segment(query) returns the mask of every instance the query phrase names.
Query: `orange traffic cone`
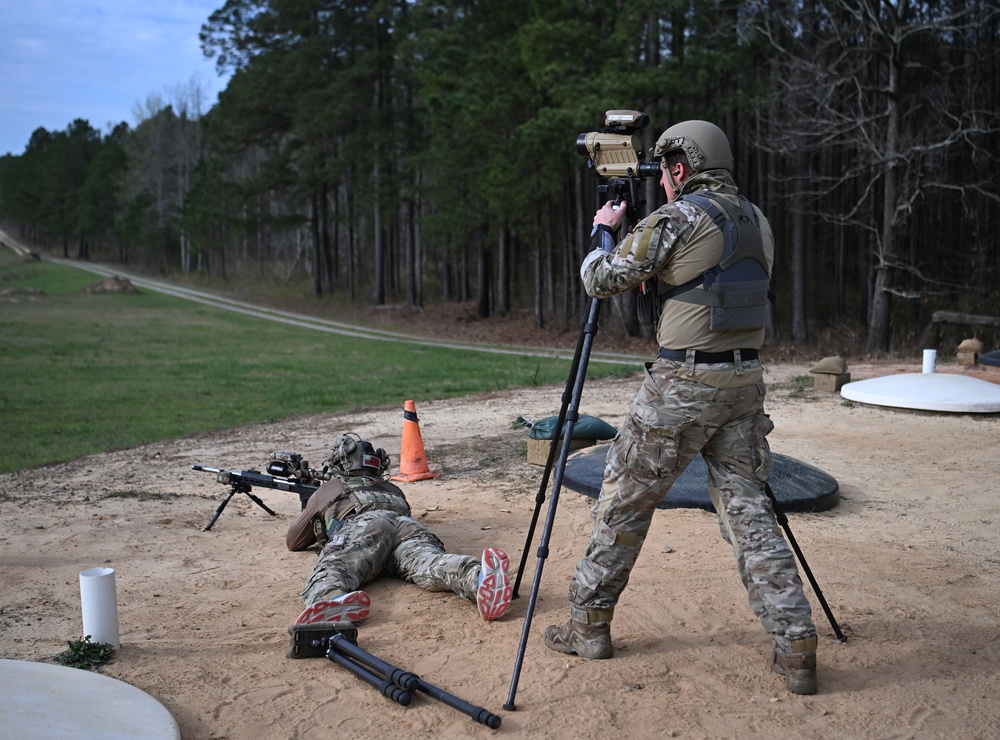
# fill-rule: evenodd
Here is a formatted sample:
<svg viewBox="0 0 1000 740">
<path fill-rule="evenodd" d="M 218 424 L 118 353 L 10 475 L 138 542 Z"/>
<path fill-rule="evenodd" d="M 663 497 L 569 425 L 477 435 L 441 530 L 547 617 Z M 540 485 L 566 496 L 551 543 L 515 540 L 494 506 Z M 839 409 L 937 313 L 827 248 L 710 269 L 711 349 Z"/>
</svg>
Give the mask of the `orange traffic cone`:
<svg viewBox="0 0 1000 740">
<path fill-rule="evenodd" d="M 427 463 L 414 401 L 408 399 L 404 405 L 404 416 L 402 434 L 402 443 L 400 461 L 400 471 L 398 475 L 391 476 L 391 480 L 410 482 L 418 481 L 438 477 L 440 473 L 430 471 Z"/>
</svg>

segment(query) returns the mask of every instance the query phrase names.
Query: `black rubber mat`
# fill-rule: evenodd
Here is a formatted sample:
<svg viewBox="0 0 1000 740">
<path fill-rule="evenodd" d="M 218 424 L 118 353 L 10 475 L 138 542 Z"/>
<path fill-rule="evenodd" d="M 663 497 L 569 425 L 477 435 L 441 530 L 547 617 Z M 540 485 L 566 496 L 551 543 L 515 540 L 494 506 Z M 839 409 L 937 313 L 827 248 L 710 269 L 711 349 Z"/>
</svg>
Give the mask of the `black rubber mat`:
<svg viewBox="0 0 1000 740">
<path fill-rule="evenodd" d="M 979 356 L 979 363 L 984 365 L 995 366 L 1000 366 L 1000 350 L 997 350 L 988 352 Z"/>
<path fill-rule="evenodd" d="M 772 453 L 772 470 L 769 482 L 780 507 L 785 512 L 819 511 L 831 508 L 839 501 L 839 484 L 834 478 L 818 468 L 788 456 Z M 595 499 L 599 496 L 608 445 L 603 444 L 573 453 L 567 461 L 562 484 L 567 488 Z M 707 467 L 700 454 L 682 474 L 657 508 L 696 508 L 714 511 L 707 489 Z"/>
</svg>

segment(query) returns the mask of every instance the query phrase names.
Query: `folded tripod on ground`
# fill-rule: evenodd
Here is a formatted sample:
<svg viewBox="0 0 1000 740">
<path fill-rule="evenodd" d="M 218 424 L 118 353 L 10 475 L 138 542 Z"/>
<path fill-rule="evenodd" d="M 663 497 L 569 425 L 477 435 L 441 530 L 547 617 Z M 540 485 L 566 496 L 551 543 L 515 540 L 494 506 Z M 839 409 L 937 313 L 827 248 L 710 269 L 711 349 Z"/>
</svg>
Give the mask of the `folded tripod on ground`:
<svg viewBox="0 0 1000 740">
<path fill-rule="evenodd" d="M 305 652 L 309 651 L 316 655 L 324 654 L 329 660 L 346 669 L 362 680 L 377 688 L 383 696 L 405 707 L 411 703 L 412 695 L 418 690 L 467 715 L 475 721 L 495 730 L 501 726 L 501 717 L 481 707 L 475 706 L 423 680 L 415 674 L 405 671 L 378 658 L 356 645 L 356 630 L 349 633 L 317 624 L 313 635 L 302 632 L 292 638 L 308 644 L 301 644 L 298 657 L 305 657 Z"/>
</svg>

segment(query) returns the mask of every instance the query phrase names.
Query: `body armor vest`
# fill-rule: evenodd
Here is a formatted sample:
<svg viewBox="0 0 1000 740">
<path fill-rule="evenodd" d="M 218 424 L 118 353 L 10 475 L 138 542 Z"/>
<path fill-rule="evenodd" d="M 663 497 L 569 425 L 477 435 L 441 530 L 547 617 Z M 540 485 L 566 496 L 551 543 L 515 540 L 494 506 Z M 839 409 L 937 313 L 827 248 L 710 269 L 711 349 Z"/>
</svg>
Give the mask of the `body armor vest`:
<svg viewBox="0 0 1000 740">
<path fill-rule="evenodd" d="M 377 479 L 359 476 L 355 477 L 342 476 L 341 480 L 347 490 L 349 497 L 354 505 L 352 516 L 373 510 L 384 510 L 394 512 L 408 517 L 411 512 L 405 497 L 401 493 L 390 490 L 384 490 Z"/>
<path fill-rule="evenodd" d="M 707 212 L 724 236 L 724 244 L 722 258 L 719 264 L 704 272 L 702 276 L 678 286 L 662 285 L 658 295 L 660 302 L 672 299 L 711 307 L 710 328 L 714 331 L 757 329 L 765 326 L 769 279 L 758 217 L 753 207 L 745 197 L 738 196 L 739 206 L 711 193 L 699 192 L 682 196 L 683 200 L 694 203 Z"/>
</svg>

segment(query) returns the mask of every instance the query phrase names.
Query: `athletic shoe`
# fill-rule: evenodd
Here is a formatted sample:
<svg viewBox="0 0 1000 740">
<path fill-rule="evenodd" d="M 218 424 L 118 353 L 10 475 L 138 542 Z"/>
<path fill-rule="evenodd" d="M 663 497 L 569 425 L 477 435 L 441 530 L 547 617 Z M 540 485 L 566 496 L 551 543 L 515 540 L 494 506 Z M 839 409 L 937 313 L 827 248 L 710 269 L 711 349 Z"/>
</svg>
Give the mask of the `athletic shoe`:
<svg viewBox="0 0 1000 740">
<path fill-rule="evenodd" d="M 497 548 L 489 548 L 483 551 L 477 594 L 477 603 L 479 611 L 484 620 L 491 621 L 500 617 L 509 607 L 512 596 L 512 591 L 506 574 L 509 567 L 509 561 L 507 555 L 501 550 Z"/>
<path fill-rule="evenodd" d="M 355 622 L 363 619 L 368 615 L 371 602 L 370 596 L 364 591 L 359 590 L 327 600 L 314 603 L 305 609 L 296 620 L 296 624 L 314 624 L 322 622 L 337 622 L 346 621 Z"/>
</svg>

